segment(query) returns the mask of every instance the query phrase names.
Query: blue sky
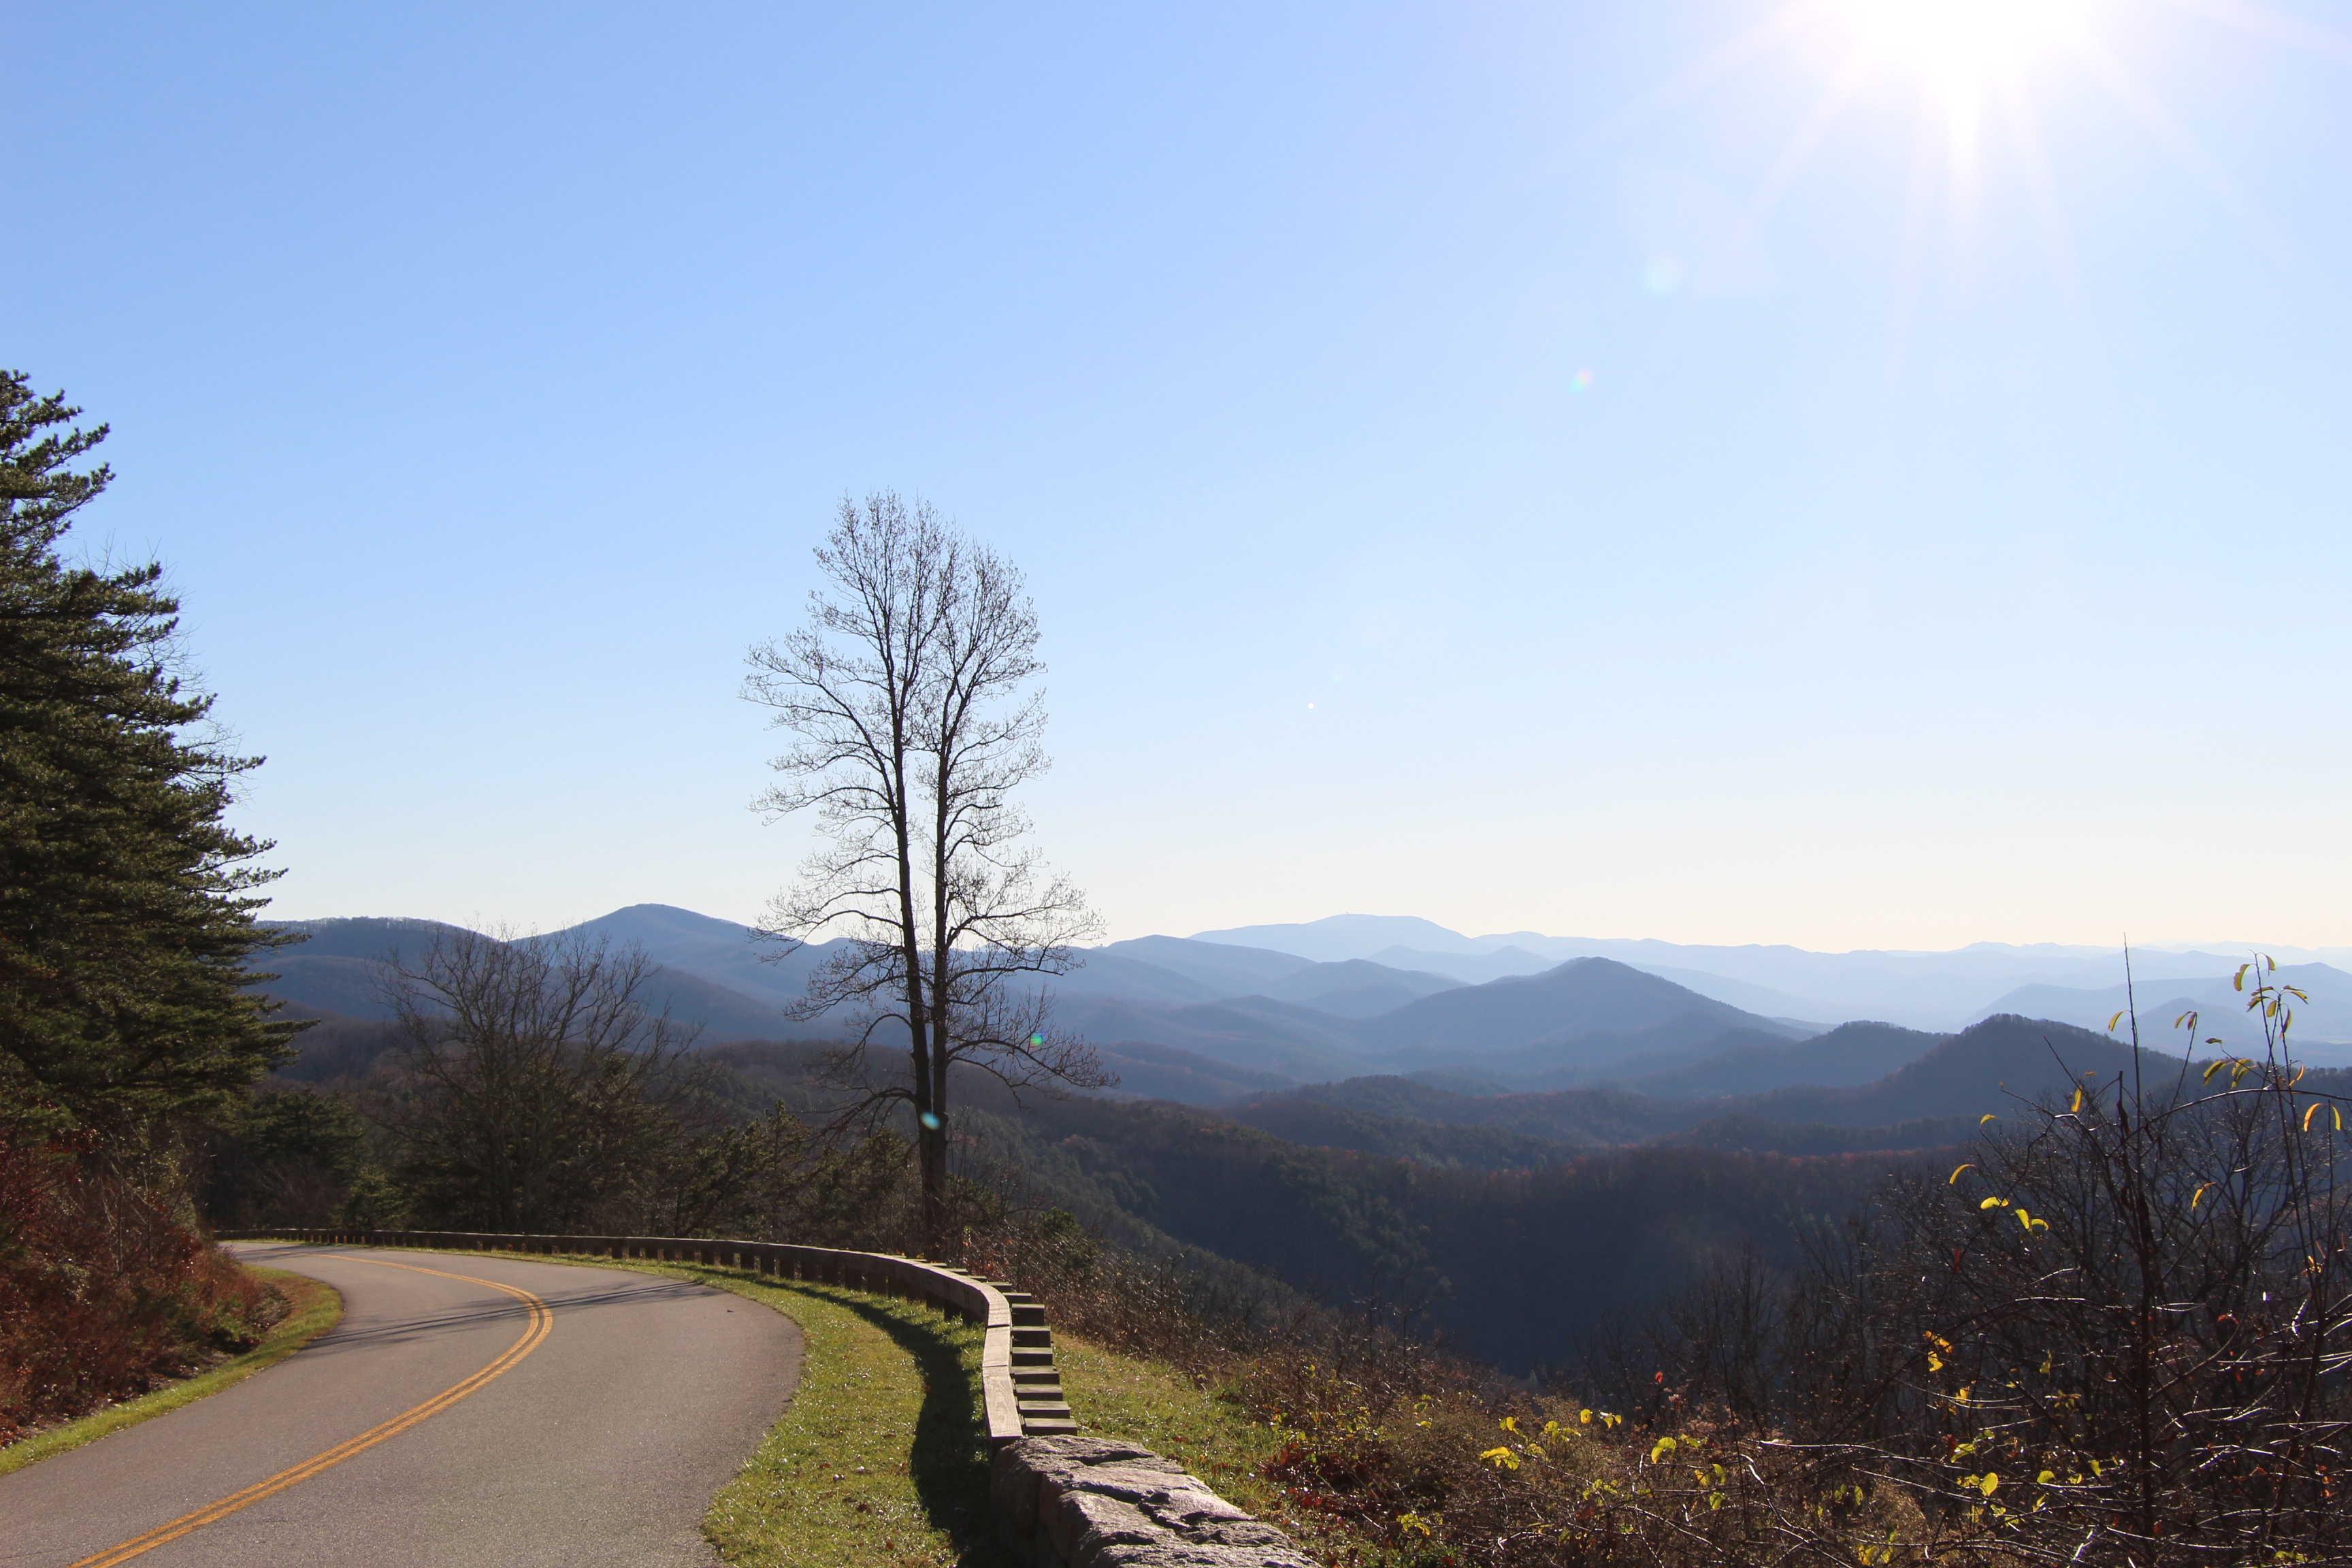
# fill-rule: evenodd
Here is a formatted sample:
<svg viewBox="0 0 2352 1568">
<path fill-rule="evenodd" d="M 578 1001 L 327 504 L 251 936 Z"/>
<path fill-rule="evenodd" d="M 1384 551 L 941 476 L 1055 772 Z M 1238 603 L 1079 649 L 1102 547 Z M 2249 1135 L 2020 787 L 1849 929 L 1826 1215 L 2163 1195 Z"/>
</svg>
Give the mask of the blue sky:
<svg viewBox="0 0 2352 1568">
<path fill-rule="evenodd" d="M 118 486 L 87 518 L 87 545 L 166 559 L 223 714 L 268 762 L 239 811 L 279 843 L 284 914 L 407 913 L 552 925 L 646 900 L 751 919 L 806 845 L 747 811 L 772 743 L 735 692 L 744 646 L 793 624 L 835 499 L 887 485 L 922 494 L 1026 565 L 1047 630 L 1055 773 L 1032 793 L 1043 843 L 1122 936 L 1361 910 L 1420 913 L 1463 929 L 1851 947 L 2135 938 L 2352 943 L 2345 501 L 2352 489 L 2352 48 L 2326 9 L 2210 0 L 2084 0 L 2067 36 L 1991 48 L 1976 94 L 1931 45 L 1850 4 L 1095 7 L 60 7 L 1 3 L 0 137 L 18 229 L 0 263 L 0 357 L 110 421 Z"/>
</svg>

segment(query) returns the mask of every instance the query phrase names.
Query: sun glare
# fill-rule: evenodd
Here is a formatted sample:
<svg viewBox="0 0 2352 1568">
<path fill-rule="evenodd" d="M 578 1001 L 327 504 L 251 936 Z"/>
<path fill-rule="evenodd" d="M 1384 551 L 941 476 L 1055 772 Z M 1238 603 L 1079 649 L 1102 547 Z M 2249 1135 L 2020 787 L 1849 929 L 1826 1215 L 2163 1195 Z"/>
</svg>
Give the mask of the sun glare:
<svg viewBox="0 0 2352 1568">
<path fill-rule="evenodd" d="M 1973 96 L 1999 79 L 2010 76 L 2063 46 L 2083 26 L 2088 0 L 1843 0 L 1839 7 L 1847 15 L 1863 46 L 1872 56 L 1913 70 L 1948 96 Z"/>
</svg>

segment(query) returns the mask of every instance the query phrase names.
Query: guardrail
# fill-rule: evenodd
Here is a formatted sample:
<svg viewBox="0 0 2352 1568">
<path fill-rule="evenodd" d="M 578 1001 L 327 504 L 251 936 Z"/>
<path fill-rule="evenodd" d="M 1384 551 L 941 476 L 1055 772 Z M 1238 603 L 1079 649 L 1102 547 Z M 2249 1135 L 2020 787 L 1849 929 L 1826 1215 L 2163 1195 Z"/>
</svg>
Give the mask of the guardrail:
<svg viewBox="0 0 2352 1568">
<path fill-rule="evenodd" d="M 983 1327 L 981 1376 L 988 1440 L 993 1449 L 1023 1437 L 1072 1434 L 1078 1431 L 1060 1385 L 1044 1307 L 1035 1298 L 942 1264 L 896 1255 L 730 1239 L 283 1228 L 218 1231 L 217 1240 L 290 1239 L 314 1244 L 593 1256 L 659 1261 L 692 1261 L 714 1267 L 743 1268 L 782 1279 L 834 1284 L 896 1297 L 922 1300 Z"/>
</svg>

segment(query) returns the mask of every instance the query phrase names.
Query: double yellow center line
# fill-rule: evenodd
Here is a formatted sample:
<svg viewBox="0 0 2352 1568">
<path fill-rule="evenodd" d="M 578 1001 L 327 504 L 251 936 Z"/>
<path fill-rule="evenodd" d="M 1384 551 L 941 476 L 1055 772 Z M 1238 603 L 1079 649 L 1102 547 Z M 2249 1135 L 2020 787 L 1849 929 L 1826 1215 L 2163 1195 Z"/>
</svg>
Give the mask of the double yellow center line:
<svg viewBox="0 0 2352 1568">
<path fill-rule="evenodd" d="M 496 1360 L 462 1382 L 392 1419 L 293 1467 L 117 1546 L 72 1564 L 70 1568 L 111 1568 L 284 1490 L 405 1431 L 463 1399 L 508 1371 L 543 1342 L 552 1329 L 552 1315 L 547 1302 L 530 1292 L 499 1281 L 378 1259 L 349 1257 L 346 1260 L 397 1268 L 488 1287 L 523 1301 L 530 1310 L 530 1321 L 522 1335 Z"/>
</svg>

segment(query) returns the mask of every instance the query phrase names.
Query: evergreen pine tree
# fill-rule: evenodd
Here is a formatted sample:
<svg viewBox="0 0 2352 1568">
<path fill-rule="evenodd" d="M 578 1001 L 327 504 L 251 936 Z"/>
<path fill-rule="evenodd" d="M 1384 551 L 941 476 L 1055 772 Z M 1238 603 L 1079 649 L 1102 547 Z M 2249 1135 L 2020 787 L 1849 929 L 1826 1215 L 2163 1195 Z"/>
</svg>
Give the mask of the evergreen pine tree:
<svg viewBox="0 0 2352 1568">
<path fill-rule="evenodd" d="M 282 940 L 257 923 L 258 888 L 278 874 L 251 864 L 271 846 L 234 832 L 222 821 L 236 778 L 261 761 L 226 752 L 207 728 L 213 698 L 184 682 L 175 637 L 178 608 L 153 562 L 113 570 L 68 563 L 58 548 L 74 513 L 102 491 L 112 475 L 104 464 L 76 468 L 107 435 L 106 426 L 75 427 L 79 409 L 33 393 L 23 373 L 0 372 L 0 1118 L 109 1134 L 216 1108 L 285 1056 L 295 1025 L 268 1019 L 265 1004 L 241 988 L 260 979 L 248 962 Z"/>
</svg>

